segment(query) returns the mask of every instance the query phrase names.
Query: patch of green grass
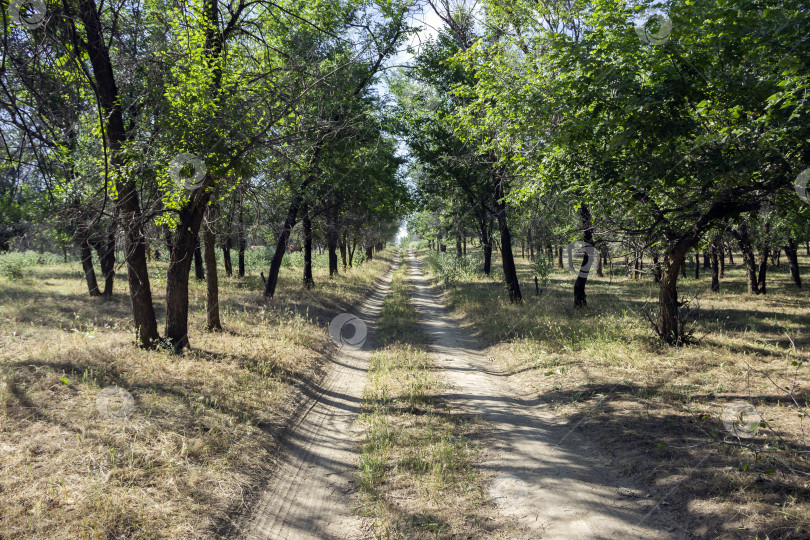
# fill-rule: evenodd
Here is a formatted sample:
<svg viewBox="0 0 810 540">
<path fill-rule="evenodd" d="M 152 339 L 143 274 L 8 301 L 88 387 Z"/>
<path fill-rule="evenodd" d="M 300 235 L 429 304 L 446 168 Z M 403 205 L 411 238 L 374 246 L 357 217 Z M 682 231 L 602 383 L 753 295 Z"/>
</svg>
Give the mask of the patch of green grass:
<svg viewBox="0 0 810 540">
<path fill-rule="evenodd" d="M 370 520 L 375 538 L 432 538 L 487 537 L 483 489 L 475 464 L 478 452 L 470 439 L 482 427 L 481 422 L 453 412 L 440 398 L 446 388 L 432 361 L 418 327 L 418 314 L 410 299 L 410 287 L 407 280 L 407 267 L 403 266 L 395 274 L 378 322 L 383 347 L 374 353 L 370 361 L 368 383 L 363 395 L 363 412 L 358 420 L 365 429 L 358 475 L 361 511 Z"/>
</svg>

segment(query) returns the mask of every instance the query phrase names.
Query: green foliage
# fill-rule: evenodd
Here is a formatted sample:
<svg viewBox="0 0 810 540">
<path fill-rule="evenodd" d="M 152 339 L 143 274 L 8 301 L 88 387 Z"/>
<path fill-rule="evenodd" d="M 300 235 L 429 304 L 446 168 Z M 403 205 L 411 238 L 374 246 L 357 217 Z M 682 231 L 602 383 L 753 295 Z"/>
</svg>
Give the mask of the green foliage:
<svg viewBox="0 0 810 540">
<path fill-rule="evenodd" d="M 552 265 L 545 255 L 538 254 L 532 262 L 531 267 L 534 273 L 538 278 L 540 285 L 546 286 L 549 280 L 548 277 L 552 269 Z"/>
<path fill-rule="evenodd" d="M 32 250 L 21 252 L 9 251 L 11 252 L 0 253 L 0 275 L 8 279 L 20 279 L 24 277 L 25 273 L 25 269 L 38 265 L 48 265 L 62 262 L 62 258 L 55 254 L 47 252 L 42 253 Z"/>
<path fill-rule="evenodd" d="M 438 252 L 430 252 L 424 259 L 431 272 L 439 275 L 442 279 L 445 287 L 453 287 L 460 281 L 465 281 L 475 279 L 483 274 L 483 256 L 478 254 L 462 257 L 458 257 L 453 254 Z"/>
</svg>

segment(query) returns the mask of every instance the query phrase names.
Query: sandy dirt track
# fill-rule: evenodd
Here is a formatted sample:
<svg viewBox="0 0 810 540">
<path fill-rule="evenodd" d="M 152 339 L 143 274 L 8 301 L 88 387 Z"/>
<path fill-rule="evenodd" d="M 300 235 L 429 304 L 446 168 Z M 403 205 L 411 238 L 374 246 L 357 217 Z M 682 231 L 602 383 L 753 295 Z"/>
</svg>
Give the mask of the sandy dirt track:
<svg viewBox="0 0 810 540">
<path fill-rule="evenodd" d="M 477 342 L 448 315 L 437 292 L 424 278 L 418 258 L 409 253 L 409 278 L 414 290 L 414 301 L 435 362 L 452 388 L 442 399 L 469 414 L 479 416 L 489 424 L 482 466 L 502 530 L 507 537 L 518 539 L 671 539 L 683 537 L 676 520 L 659 505 L 614 472 L 576 431 L 577 426 L 564 425 L 529 395 L 523 396 L 478 348 Z M 238 537 L 253 539 L 351 539 L 361 537 L 361 522 L 352 509 L 353 478 L 357 468 L 360 434 L 354 422 L 359 412 L 369 359 L 374 343 L 374 324 L 380 312 L 394 272 L 400 263 L 398 259 L 357 313 L 370 329 L 363 349 L 341 348 L 334 358 L 322 385 L 309 391 L 301 415 L 289 429 L 282 447 L 283 458 L 273 478 L 261 491 L 259 501 L 239 525 Z"/>
<path fill-rule="evenodd" d="M 238 527 L 238 538 L 257 539 L 348 539 L 358 537 L 361 523 L 351 509 L 352 481 L 357 469 L 359 432 L 352 427 L 359 412 L 375 330 L 375 322 L 380 312 L 394 272 L 400 262 L 396 258 L 391 268 L 356 314 L 367 324 L 368 336 L 361 350 L 343 347 L 331 359 L 327 375 L 318 387 L 310 388 L 300 416 L 287 432 L 281 450 L 281 461 L 271 481 L 261 490 L 258 502 Z"/>
<path fill-rule="evenodd" d="M 644 497 L 643 493 L 624 482 L 590 451 L 573 426 L 560 425 L 552 414 L 539 406 L 532 396 L 519 396 L 504 374 L 493 369 L 493 362 L 477 351 L 477 343 L 448 316 L 437 291 L 428 284 L 421 271 L 421 262 L 410 252 L 410 277 L 423 331 L 427 337 L 437 366 L 441 367 L 454 392 L 444 397 L 455 405 L 459 404 L 490 423 L 491 439 L 483 468 L 491 480 L 489 492 L 503 520 L 509 523 L 509 537 L 532 539 L 666 539 L 679 537 L 674 519 L 663 514 L 656 502 Z"/>
</svg>

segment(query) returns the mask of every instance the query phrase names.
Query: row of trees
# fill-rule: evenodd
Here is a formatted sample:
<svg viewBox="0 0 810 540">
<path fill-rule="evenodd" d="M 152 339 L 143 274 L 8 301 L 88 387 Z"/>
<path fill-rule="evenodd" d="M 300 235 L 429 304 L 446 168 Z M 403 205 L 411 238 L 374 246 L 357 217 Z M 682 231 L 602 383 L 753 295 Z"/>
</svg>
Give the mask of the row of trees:
<svg viewBox="0 0 810 540">
<path fill-rule="evenodd" d="M 578 239 L 603 252 L 619 242 L 624 253 L 648 253 L 660 288 L 657 330 L 666 343 L 684 343 L 677 283 L 689 253 L 714 249 L 733 240 L 744 256 L 751 293 L 765 292 L 765 260 L 777 247 L 784 250 L 799 285 L 796 250 L 810 238 L 810 206 L 796 180 L 810 164 L 810 125 L 806 122 L 809 46 L 806 36 L 810 14 L 804 1 L 743 4 L 707 0 L 628 4 L 619 0 L 592 0 L 566 3 L 488 0 L 481 6 L 430 2 L 444 27 L 416 56 L 414 68 L 398 79 L 399 124 L 415 160 L 412 174 L 424 213 L 412 221 L 412 230 L 437 237 L 476 232 L 484 246 L 486 271 L 495 231 L 498 237 L 509 298 L 517 303 L 522 298 L 511 251 L 515 233 L 531 245 L 544 246 Z M 574 290 L 575 305 L 585 305 L 587 273 L 579 273 Z M 585 253 L 582 267 L 593 264 Z"/>
<path fill-rule="evenodd" d="M 337 253 L 361 244 L 368 250 L 391 237 L 409 205 L 386 109 L 374 85 L 411 29 L 406 24 L 407 4 L 358 0 L 326 3 L 293 1 L 203 0 L 185 3 L 97 2 L 93 0 L 70 0 L 48 4 L 45 13 L 36 13 L 36 4 L 23 4 L 22 21 L 5 16 L 0 79 L 0 124 L 2 128 L 2 248 L 19 232 L 22 215 L 35 224 L 46 222 L 77 245 L 91 294 L 112 294 L 116 266 L 125 265 L 138 343 L 145 348 L 163 343 L 178 351 L 188 346 L 188 287 L 191 264 L 208 282 L 208 328 L 220 328 L 215 249 L 222 248 L 226 274 L 232 273 L 231 250 L 239 252 L 239 275 L 244 274 L 244 255 L 249 238 L 263 238 L 276 246 L 263 291 L 267 298 L 275 294 L 281 262 L 296 225 L 303 235 L 306 266 L 302 281 L 310 287 L 312 239 L 322 230 L 332 276 L 338 273 Z M 167 251 L 165 328 L 159 335 L 149 276 L 149 259 L 159 239 Z M 97 254 L 105 284 L 102 292 L 96 281 L 92 252 Z M 116 261 L 116 239 L 121 235 L 124 261 Z"/>
</svg>

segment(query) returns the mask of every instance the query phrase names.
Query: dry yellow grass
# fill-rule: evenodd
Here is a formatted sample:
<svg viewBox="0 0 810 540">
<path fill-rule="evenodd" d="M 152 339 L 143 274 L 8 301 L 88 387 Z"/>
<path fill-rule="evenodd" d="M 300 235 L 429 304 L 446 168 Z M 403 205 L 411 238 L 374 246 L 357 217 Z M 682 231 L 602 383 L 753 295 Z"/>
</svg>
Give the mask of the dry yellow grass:
<svg viewBox="0 0 810 540">
<path fill-rule="evenodd" d="M 788 279 L 786 265 L 769 271 L 769 293 L 762 296 L 747 296 L 742 265 L 727 265 L 720 293 L 711 293 L 705 269 L 700 280 L 681 279 L 680 293 L 700 307 L 696 332 L 701 342 L 681 349 L 661 345 L 643 313 L 655 309 L 658 291 L 649 277 L 635 282 L 624 276 L 588 280 L 588 308 L 578 310 L 573 307 L 573 277 L 562 270 L 553 272 L 542 294 L 536 297 L 528 261 L 518 260 L 525 302 L 522 306 L 508 304 L 499 265 L 493 268 L 493 278 L 465 279 L 447 290 L 447 300 L 461 323 L 471 326 L 515 382 L 530 388 L 548 405 L 590 439 L 598 443 L 610 464 L 648 487 L 650 494 L 675 510 L 696 537 L 705 538 L 807 538 L 810 534 L 810 424 L 798 411 L 807 409 L 810 393 L 810 290 L 797 290 Z M 738 400 L 752 404 L 766 423 L 752 438 L 738 438 L 727 430 L 721 416 Z M 808 260 L 803 258 L 802 273 L 808 278 Z"/>
<path fill-rule="evenodd" d="M 276 299 L 262 300 L 259 276 L 222 279 L 220 296 L 224 333 L 205 333 L 205 284 L 191 283 L 190 337 L 192 349 L 181 356 L 135 349 L 130 328 L 129 304 L 120 279 L 113 299 L 89 298 L 78 263 L 35 268 L 24 280 L 0 280 L 0 538 L 212 538 L 228 524 L 229 516 L 249 503 L 250 493 L 272 470 L 275 446 L 297 404 L 300 388 L 319 378 L 330 344 L 325 328 L 332 316 L 356 304 L 391 263 L 389 250 L 376 260 L 330 281 L 323 269 L 315 269 L 316 288 L 308 292 L 300 286 L 300 268 L 283 269 Z M 102 389 L 113 384 L 126 390 L 135 398 L 133 414 L 121 419 L 105 419 L 96 405 Z M 157 263 L 152 276 L 156 307 L 162 304 L 165 266 Z"/>
</svg>

